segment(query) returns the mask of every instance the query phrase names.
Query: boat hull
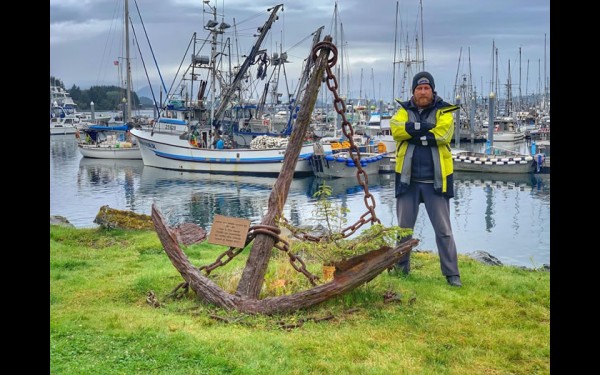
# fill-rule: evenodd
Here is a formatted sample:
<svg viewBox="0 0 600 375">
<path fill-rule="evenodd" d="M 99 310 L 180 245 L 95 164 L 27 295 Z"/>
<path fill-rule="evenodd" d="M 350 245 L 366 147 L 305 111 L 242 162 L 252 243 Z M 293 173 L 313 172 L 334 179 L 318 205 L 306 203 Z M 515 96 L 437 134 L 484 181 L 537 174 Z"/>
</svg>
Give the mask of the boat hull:
<svg viewBox="0 0 600 375">
<path fill-rule="evenodd" d="M 136 129 L 130 131 L 138 140 L 144 165 L 167 169 L 218 174 L 278 175 L 281 171 L 286 148 L 266 149 L 251 149 L 247 148 L 229 149 L 217 149 L 199 148 L 191 145 L 186 138 L 182 139 L 175 134 L 152 132 Z M 313 144 L 306 144 L 302 147 L 295 169 L 294 176 L 311 175 L 312 171 L 309 160 L 314 152 Z"/>
<path fill-rule="evenodd" d="M 51 124 L 50 129 L 50 135 L 60 135 L 75 134 L 77 130 L 74 126 L 52 126 Z"/>
<path fill-rule="evenodd" d="M 358 170 L 353 160 L 349 157 L 348 153 L 341 153 L 326 155 L 320 155 L 314 154 L 311 159 L 310 162 L 313 172 L 317 177 L 330 178 L 340 178 L 356 176 Z M 365 154 L 361 153 L 361 167 L 366 174 L 378 174 L 381 166 L 384 161 L 389 159 L 384 158 L 384 154 Z"/>
<path fill-rule="evenodd" d="M 454 171 L 474 172 L 497 173 L 528 173 L 532 172 L 534 159 L 530 156 L 526 155 L 516 155 L 512 156 L 504 155 L 488 155 L 483 153 L 469 152 L 458 152 L 453 154 L 453 161 Z"/>
<path fill-rule="evenodd" d="M 493 141 L 496 142 L 516 142 L 523 141 L 525 138 L 525 133 L 515 132 L 496 132 L 493 136 Z"/>
<path fill-rule="evenodd" d="M 78 148 L 81 154 L 86 158 L 105 159 L 142 159 L 142 156 L 140 148 L 136 146 L 128 148 L 120 147 L 104 146 L 98 147 L 95 145 L 91 145 L 79 144 Z"/>
</svg>

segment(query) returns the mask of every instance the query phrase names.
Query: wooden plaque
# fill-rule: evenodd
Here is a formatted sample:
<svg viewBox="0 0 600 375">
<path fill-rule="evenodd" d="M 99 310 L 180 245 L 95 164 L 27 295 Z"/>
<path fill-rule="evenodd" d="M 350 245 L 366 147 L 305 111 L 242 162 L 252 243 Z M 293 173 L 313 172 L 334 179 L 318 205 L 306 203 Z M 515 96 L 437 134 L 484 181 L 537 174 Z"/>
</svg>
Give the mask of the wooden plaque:
<svg viewBox="0 0 600 375">
<path fill-rule="evenodd" d="M 231 247 L 243 248 L 245 244 L 251 220 L 219 215 L 215 215 L 214 221 L 208 238 L 208 243 L 230 246 Z"/>
</svg>

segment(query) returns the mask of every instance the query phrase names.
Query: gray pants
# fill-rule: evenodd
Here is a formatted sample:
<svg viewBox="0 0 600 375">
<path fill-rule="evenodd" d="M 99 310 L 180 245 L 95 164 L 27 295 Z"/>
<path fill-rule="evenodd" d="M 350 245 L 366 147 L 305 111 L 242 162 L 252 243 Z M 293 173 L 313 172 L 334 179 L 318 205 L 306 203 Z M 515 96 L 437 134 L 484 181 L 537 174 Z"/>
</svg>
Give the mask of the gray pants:
<svg viewBox="0 0 600 375">
<path fill-rule="evenodd" d="M 433 187 L 433 183 L 425 183 L 411 182 L 408 191 L 398 196 L 396 204 L 398 224 L 401 228 L 414 228 L 419 210 L 420 203 L 424 203 L 427 212 L 435 233 L 437 247 L 439 255 L 442 274 L 446 276 L 459 275 L 456 246 L 453 236 L 450 219 L 450 212 L 449 199 L 435 193 Z M 408 272 L 410 265 L 410 260 L 409 257 L 397 265 L 400 269 L 405 268 Z"/>
</svg>

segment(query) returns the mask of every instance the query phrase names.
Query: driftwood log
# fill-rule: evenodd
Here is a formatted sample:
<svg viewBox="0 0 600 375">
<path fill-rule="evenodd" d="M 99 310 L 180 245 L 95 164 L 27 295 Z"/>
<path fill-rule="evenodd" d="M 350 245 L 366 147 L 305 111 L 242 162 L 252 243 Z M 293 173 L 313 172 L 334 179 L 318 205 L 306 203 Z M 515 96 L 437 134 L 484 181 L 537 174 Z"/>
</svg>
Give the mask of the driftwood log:
<svg viewBox="0 0 600 375">
<path fill-rule="evenodd" d="M 419 241 L 414 239 L 407 240 L 395 248 L 383 247 L 349 260 L 339 265 L 332 281 L 295 294 L 258 300 L 275 240 L 272 236 L 260 233 L 256 235 L 235 294 L 227 293 L 193 266 L 179 246 L 177 233 L 167 225 L 165 219 L 153 204 L 151 217 L 164 249 L 172 263 L 199 298 L 226 309 L 235 309 L 243 312 L 268 314 L 291 311 L 311 306 L 347 292 L 371 280 L 410 252 Z M 315 67 L 310 78 L 285 154 L 281 172 L 274 185 L 268 200 L 268 210 L 260 225 L 276 226 L 276 219 L 281 216 L 293 177 L 297 160 L 305 137 L 327 64 L 335 64 L 336 56 L 329 59 L 331 36 L 326 36 L 319 45 L 323 46 L 315 60 Z"/>
</svg>

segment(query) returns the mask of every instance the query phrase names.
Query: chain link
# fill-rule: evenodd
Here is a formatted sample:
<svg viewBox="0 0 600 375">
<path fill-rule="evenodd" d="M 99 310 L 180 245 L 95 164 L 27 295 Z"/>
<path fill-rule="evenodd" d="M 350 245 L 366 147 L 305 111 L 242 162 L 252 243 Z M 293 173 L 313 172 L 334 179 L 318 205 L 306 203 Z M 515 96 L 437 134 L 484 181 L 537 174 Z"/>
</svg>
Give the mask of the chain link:
<svg viewBox="0 0 600 375">
<path fill-rule="evenodd" d="M 333 103 L 334 110 L 342 117 L 342 123 L 341 127 L 344 135 L 348 140 L 350 144 L 349 151 L 349 155 L 356 165 L 357 170 L 356 175 L 358 183 L 364 188 L 364 201 L 368 212 L 362 215 L 360 219 L 354 224 L 342 230 L 343 238 L 347 238 L 357 231 L 361 226 L 367 223 L 381 223 L 377 217 L 375 211 L 376 203 L 368 188 L 368 175 L 363 169 L 360 163 L 360 151 L 353 138 L 354 134 L 354 130 L 351 124 L 346 118 L 346 106 L 344 100 L 337 94 L 338 85 L 336 77 L 331 69 L 335 64 L 337 60 L 337 49 L 334 44 L 327 42 L 321 42 L 315 46 L 315 50 L 318 48 L 329 48 L 334 56 L 328 60 L 328 64 L 326 68 L 326 83 L 328 88 L 334 96 Z M 371 217 L 368 221 L 364 218 L 370 213 Z M 313 57 L 317 57 L 315 51 Z"/>
<path fill-rule="evenodd" d="M 219 256 L 215 262 L 198 268 L 201 271 L 205 271 L 208 276 L 215 269 L 225 265 L 229 262 L 236 256 L 241 253 L 246 246 L 255 238 L 257 234 L 262 234 L 269 235 L 274 238 L 275 242 L 274 247 L 286 253 L 293 268 L 307 277 L 311 285 L 315 286 L 316 284 L 315 280 L 319 279 L 318 277 L 307 270 L 306 265 L 300 258 L 289 251 L 289 244 L 279 236 L 281 229 L 277 227 L 264 225 L 256 225 L 249 228 L 245 244 L 242 248 L 231 247 Z M 225 256 L 226 260 L 222 260 Z"/>
</svg>

